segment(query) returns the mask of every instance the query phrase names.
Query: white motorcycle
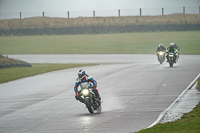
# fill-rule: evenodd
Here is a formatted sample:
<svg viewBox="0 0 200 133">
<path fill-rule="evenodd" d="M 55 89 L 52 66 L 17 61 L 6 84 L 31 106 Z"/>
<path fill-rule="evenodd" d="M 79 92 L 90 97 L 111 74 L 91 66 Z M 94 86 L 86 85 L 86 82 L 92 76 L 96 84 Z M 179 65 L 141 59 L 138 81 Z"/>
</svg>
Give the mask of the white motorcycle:
<svg viewBox="0 0 200 133">
<path fill-rule="evenodd" d="M 158 60 L 160 63 L 161 65 L 165 60 L 165 52 L 163 51 L 159 51 L 157 52 Z"/>
<path fill-rule="evenodd" d="M 101 101 L 96 97 L 92 90 L 93 86 L 90 82 L 89 85 L 85 85 L 79 92 L 81 96 L 82 96 L 85 101 L 85 104 L 88 110 L 91 114 L 93 114 L 95 110 L 99 113 L 100 113 L 102 109 L 101 105 Z"/>
</svg>

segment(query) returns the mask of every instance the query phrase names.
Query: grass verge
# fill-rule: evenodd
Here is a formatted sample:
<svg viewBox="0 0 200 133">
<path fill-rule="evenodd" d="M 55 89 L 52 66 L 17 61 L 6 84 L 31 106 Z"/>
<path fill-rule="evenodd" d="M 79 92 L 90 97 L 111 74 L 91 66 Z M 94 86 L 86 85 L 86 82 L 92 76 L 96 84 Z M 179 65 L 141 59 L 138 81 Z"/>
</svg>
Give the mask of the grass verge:
<svg viewBox="0 0 200 133">
<path fill-rule="evenodd" d="M 89 34 L 67 35 L 53 35 L 31 36 L 6 36 L 0 37 L 0 53 L 3 54 L 154 54 L 159 44 L 162 43 L 167 48 L 171 42 L 175 42 L 179 46 L 181 50 L 181 54 L 200 55 L 200 31 L 183 31 L 185 32 L 179 31 L 181 32 L 139 32 L 127 33 L 105 34 Z"/>
<path fill-rule="evenodd" d="M 162 124 L 159 124 L 153 127 L 148 129 L 144 129 L 135 133 L 199 133 L 200 131 L 200 102 L 192 111 L 183 115 L 182 118 L 174 122 L 170 122 Z"/>
<path fill-rule="evenodd" d="M 197 80 L 198 84 L 199 86 L 200 84 L 200 78 Z M 200 89 L 200 88 L 199 87 L 199 89 Z"/>
<path fill-rule="evenodd" d="M 200 101 L 197 106 L 190 112 L 185 114 L 178 120 L 173 122 L 169 122 L 161 124 L 155 125 L 154 127 L 146 129 L 141 130 L 141 131 L 135 133 L 199 133 L 200 131 Z M 200 78 L 197 80 L 198 84 L 199 86 L 200 84 Z M 199 87 L 198 89 L 200 89 Z"/>
<path fill-rule="evenodd" d="M 31 76 L 33 76 L 35 75 L 44 73 L 58 70 L 71 68 L 85 66 L 89 66 L 96 65 L 98 64 L 32 64 L 32 67 L 28 67 L 12 68 L 4 69 L 0 69 L 0 83 L 4 83 L 9 81 L 13 81 L 14 80 Z"/>
</svg>

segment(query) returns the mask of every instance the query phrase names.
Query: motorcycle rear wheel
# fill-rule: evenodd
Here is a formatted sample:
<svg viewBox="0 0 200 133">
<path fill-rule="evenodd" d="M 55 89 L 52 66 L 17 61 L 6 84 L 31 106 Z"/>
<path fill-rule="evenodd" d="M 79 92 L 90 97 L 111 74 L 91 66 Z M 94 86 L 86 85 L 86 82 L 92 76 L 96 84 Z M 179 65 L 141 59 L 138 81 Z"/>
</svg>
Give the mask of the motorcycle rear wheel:
<svg viewBox="0 0 200 133">
<path fill-rule="evenodd" d="M 173 61 L 170 61 L 169 63 L 170 67 L 173 67 Z"/>
</svg>

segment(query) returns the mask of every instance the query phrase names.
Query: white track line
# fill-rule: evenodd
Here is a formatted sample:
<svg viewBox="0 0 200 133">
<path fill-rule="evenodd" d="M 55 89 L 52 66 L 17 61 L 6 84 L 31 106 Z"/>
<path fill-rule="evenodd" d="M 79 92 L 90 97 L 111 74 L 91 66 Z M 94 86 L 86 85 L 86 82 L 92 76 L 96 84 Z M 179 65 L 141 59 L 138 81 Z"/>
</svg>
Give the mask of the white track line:
<svg viewBox="0 0 200 133">
<path fill-rule="evenodd" d="M 187 90 L 189 90 L 196 82 L 200 76 L 200 72 L 198 75 L 189 85 L 178 97 L 169 107 L 162 112 L 160 114 L 156 121 L 146 128 L 150 128 L 159 123 L 167 113 L 173 106 L 175 103 L 179 101 L 179 100 Z"/>
</svg>

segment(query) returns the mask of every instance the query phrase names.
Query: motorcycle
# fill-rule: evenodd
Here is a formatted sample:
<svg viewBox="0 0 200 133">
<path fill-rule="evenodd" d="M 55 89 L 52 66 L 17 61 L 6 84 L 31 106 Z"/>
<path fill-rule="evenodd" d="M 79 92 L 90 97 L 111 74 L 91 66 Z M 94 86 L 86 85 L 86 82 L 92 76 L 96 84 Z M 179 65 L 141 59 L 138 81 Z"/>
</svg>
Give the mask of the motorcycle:
<svg viewBox="0 0 200 133">
<path fill-rule="evenodd" d="M 169 63 L 170 67 L 173 67 L 174 61 L 174 54 L 175 53 L 171 52 L 169 54 Z"/>
<path fill-rule="evenodd" d="M 157 52 L 158 60 L 160 63 L 161 65 L 165 60 L 165 52 L 163 51 L 159 51 Z"/>
<path fill-rule="evenodd" d="M 82 90 L 79 91 L 81 92 L 79 92 L 85 101 L 85 104 L 88 110 L 91 114 L 93 114 L 95 110 L 99 113 L 100 113 L 102 109 L 101 105 L 101 101 L 97 98 L 92 90 L 93 84 L 92 86 L 91 82 L 89 86 L 85 86 Z"/>
</svg>

